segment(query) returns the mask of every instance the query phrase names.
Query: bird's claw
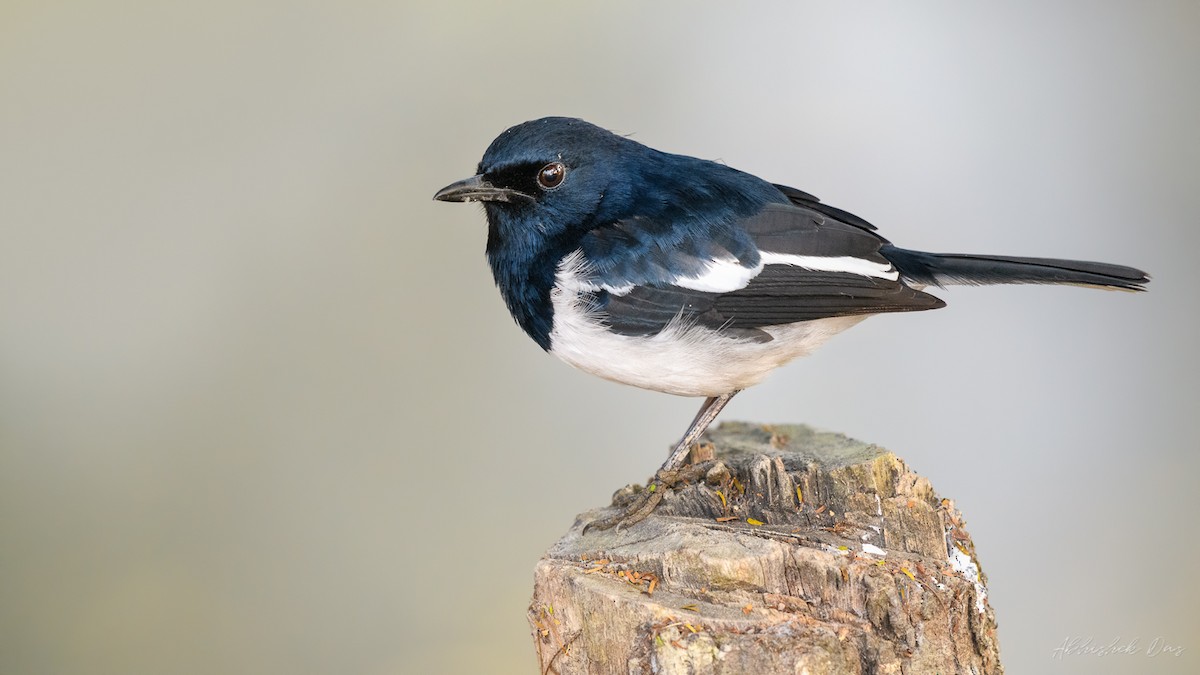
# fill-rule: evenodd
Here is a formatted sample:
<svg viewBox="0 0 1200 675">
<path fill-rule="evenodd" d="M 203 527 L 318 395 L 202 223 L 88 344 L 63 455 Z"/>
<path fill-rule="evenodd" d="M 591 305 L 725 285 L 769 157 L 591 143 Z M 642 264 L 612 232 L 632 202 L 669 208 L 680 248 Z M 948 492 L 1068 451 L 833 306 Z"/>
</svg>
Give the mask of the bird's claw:
<svg viewBox="0 0 1200 675">
<path fill-rule="evenodd" d="M 617 513 L 588 523 L 583 529 L 583 535 L 590 530 L 606 530 L 614 528 L 618 531 L 632 526 L 648 517 L 662 500 L 665 489 L 648 489 L 637 496 L 633 502 Z"/>
<path fill-rule="evenodd" d="M 605 530 L 614 528 L 618 531 L 632 526 L 640 522 L 650 515 L 662 500 L 667 490 L 671 489 L 678 482 L 679 472 L 675 471 L 660 471 L 645 489 L 641 493 L 634 497 L 633 501 L 617 513 L 588 523 L 583 529 L 582 533 L 586 534 L 590 529 Z"/>
</svg>

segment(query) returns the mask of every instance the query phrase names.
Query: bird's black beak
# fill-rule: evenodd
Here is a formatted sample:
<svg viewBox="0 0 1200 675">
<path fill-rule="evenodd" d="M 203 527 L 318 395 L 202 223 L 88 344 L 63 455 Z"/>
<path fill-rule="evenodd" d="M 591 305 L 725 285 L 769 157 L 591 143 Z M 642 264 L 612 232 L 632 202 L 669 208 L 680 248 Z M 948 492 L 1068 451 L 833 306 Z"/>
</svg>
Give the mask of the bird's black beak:
<svg viewBox="0 0 1200 675">
<path fill-rule="evenodd" d="M 482 202 L 489 201 L 510 202 L 518 200 L 533 200 L 531 196 L 513 189 L 495 186 L 484 179 L 482 175 L 477 175 L 451 184 L 441 189 L 434 195 L 434 199 L 439 201 L 460 202 L 478 201 Z"/>
</svg>

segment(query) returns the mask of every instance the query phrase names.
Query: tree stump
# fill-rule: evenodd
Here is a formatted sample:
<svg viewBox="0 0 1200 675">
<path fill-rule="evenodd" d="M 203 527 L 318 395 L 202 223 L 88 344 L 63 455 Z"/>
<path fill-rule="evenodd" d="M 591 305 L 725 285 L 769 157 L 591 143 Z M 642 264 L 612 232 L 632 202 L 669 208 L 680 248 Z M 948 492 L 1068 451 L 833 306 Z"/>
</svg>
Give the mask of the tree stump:
<svg viewBox="0 0 1200 675">
<path fill-rule="evenodd" d="M 707 456 L 696 457 L 686 470 L 692 480 L 668 493 L 651 517 L 623 531 L 582 531 L 585 524 L 603 515 L 603 508 L 584 513 L 538 563 L 529 618 L 542 673 L 573 674 L 964 673 L 1001 674 L 994 616 L 971 540 L 952 501 L 938 498 L 927 479 L 912 472 L 898 457 L 882 448 L 804 426 L 772 426 L 726 423 L 708 433 Z M 625 503 L 642 488 L 632 485 L 614 495 L 614 505 Z"/>
</svg>

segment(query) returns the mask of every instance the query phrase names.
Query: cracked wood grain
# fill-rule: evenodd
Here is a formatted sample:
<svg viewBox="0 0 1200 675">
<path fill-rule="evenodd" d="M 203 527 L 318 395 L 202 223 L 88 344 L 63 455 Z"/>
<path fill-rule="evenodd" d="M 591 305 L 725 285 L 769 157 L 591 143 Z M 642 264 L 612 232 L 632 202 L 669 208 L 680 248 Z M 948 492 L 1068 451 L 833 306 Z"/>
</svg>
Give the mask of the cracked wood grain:
<svg viewBox="0 0 1200 675">
<path fill-rule="evenodd" d="M 683 471 L 688 480 L 667 493 L 652 516 L 626 531 L 581 531 L 586 522 L 606 514 L 605 508 L 584 513 L 538 563 L 529 617 L 542 671 L 561 675 L 622 673 L 711 674 L 758 673 L 1001 673 L 995 619 L 986 597 L 986 583 L 960 513 L 899 458 L 882 448 L 800 425 L 774 426 L 726 423 L 706 434 L 716 451 Z M 637 495 L 632 485 L 613 496 L 618 505 Z"/>
</svg>

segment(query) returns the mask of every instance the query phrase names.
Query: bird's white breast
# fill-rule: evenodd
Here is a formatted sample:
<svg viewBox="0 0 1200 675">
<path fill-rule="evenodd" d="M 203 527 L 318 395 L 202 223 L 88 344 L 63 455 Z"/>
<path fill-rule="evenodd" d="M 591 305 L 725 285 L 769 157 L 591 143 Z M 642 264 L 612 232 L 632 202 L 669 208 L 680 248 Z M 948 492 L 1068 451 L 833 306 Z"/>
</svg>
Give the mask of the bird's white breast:
<svg viewBox="0 0 1200 675">
<path fill-rule="evenodd" d="M 580 290 L 595 290 L 579 278 L 577 264 L 568 257 L 558 270 L 551 297 L 554 312 L 550 351 L 569 364 L 586 372 L 614 381 L 651 390 L 685 396 L 714 396 L 756 385 L 772 370 L 798 357 L 806 355 L 834 335 L 860 322 L 865 316 L 836 317 L 763 328 L 774 339 L 764 342 L 732 337 L 677 319 L 660 332 L 650 336 L 629 336 L 610 332 L 580 298 Z"/>
</svg>

